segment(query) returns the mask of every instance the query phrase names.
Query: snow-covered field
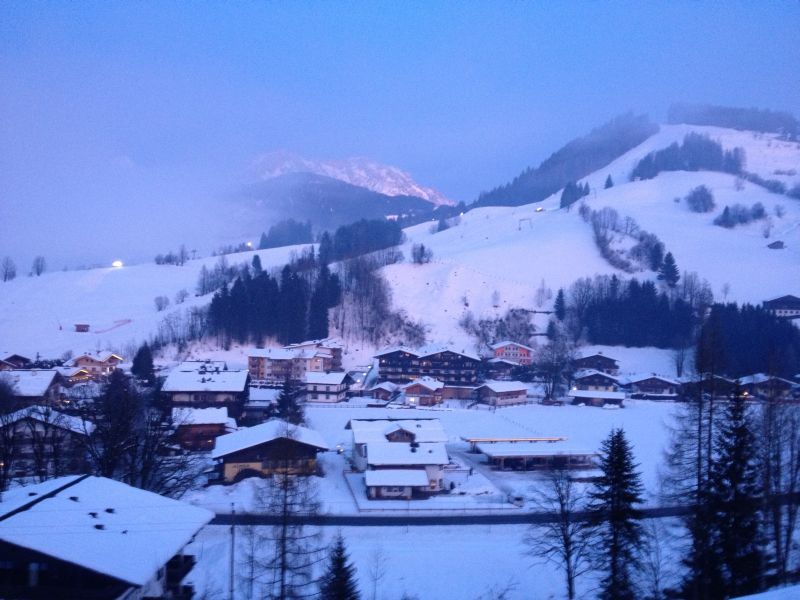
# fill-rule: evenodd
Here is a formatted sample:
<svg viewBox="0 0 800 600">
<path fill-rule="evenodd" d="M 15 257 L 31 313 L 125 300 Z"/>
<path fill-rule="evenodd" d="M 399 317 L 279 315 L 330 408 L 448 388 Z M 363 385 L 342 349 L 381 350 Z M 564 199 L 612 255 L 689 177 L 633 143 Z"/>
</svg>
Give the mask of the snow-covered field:
<svg viewBox="0 0 800 600">
<path fill-rule="evenodd" d="M 669 440 L 669 426 L 676 407 L 675 403 L 627 400 L 625 409 L 603 409 L 594 407 L 526 405 L 499 409 L 495 411 L 458 409 L 445 410 L 352 408 L 343 405 L 307 407 L 309 425 L 319 431 L 331 449 L 342 446 L 344 454 L 332 452 L 321 455 L 320 462 L 325 475 L 315 479 L 322 512 L 330 514 L 419 514 L 486 513 L 536 511 L 537 507 L 528 501 L 532 490 L 541 484 L 541 474 L 530 472 L 497 471 L 489 468 L 483 455 L 472 453 L 464 437 L 565 437 L 570 446 L 596 452 L 613 428 L 623 428 L 633 448 L 648 494 L 648 504 L 658 504 L 659 467 Z M 351 448 L 351 431 L 344 429 L 351 418 L 439 418 L 449 438 L 447 446 L 450 457 L 473 471 L 464 484 L 452 493 L 421 500 L 403 501 L 367 501 L 362 476 L 354 473 L 347 482 L 348 460 Z M 194 504 L 222 513 L 229 513 L 232 507 L 238 512 L 260 512 L 256 497 L 259 489 L 269 484 L 269 480 L 248 479 L 232 486 L 217 485 L 190 493 L 185 499 Z M 526 500 L 521 508 L 509 503 L 509 496 L 519 496 Z"/>
</svg>

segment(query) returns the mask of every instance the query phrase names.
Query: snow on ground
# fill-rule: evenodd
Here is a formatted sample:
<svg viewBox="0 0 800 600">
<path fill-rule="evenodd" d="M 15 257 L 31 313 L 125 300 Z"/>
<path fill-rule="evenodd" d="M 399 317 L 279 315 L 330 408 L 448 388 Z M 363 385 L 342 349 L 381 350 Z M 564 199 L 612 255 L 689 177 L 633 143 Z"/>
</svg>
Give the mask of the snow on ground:
<svg viewBox="0 0 800 600">
<path fill-rule="evenodd" d="M 648 495 L 648 504 L 657 504 L 659 485 L 658 469 L 668 443 L 669 425 L 676 407 L 675 403 L 628 400 L 624 409 L 604 409 L 596 407 L 525 405 L 494 410 L 458 409 L 445 410 L 352 408 L 344 404 L 306 408 L 309 426 L 318 430 L 330 448 L 343 447 L 342 455 L 333 451 L 319 455 L 324 477 L 315 479 L 322 511 L 331 514 L 354 514 L 379 511 L 436 514 L 458 511 L 489 513 L 520 509 L 509 503 L 509 496 L 519 496 L 526 500 L 521 510 L 536 511 L 537 507 L 529 502 L 532 489 L 541 484 L 542 473 L 532 472 L 499 471 L 489 468 L 484 455 L 470 452 L 470 446 L 462 437 L 565 437 L 570 445 L 595 453 L 613 428 L 623 428 L 633 448 Z M 413 501 L 366 501 L 362 475 L 353 475 L 348 485 L 345 475 L 350 469 L 348 462 L 352 444 L 352 433 L 344 427 L 353 418 L 439 418 L 448 436 L 447 448 L 451 458 L 473 472 L 464 484 L 449 494 Z M 238 512 L 259 512 L 259 505 L 255 499 L 259 490 L 269 485 L 269 480 L 248 479 L 230 486 L 216 485 L 192 492 L 183 498 L 196 505 L 219 512 L 230 512 L 232 502 Z"/>
<path fill-rule="evenodd" d="M 800 597 L 800 585 L 795 585 L 782 588 L 779 588 L 758 594 L 745 596 L 737 598 L 736 600 L 795 600 Z"/>
<path fill-rule="evenodd" d="M 566 598 L 563 572 L 555 566 L 528 555 L 525 539 L 529 533 L 536 535 L 540 531 L 525 525 L 482 525 L 436 526 L 371 526 L 322 528 L 323 543 L 327 544 L 340 532 L 344 538 L 347 550 L 355 567 L 361 597 L 379 600 L 399 600 L 405 594 L 420 600 L 494 600 L 506 588 L 506 600 L 550 600 Z M 186 550 L 195 554 L 199 562 L 186 581 L 195 584 L 198 597 L 212 600 L 229 598 L 230 527 L 207 526 Z M 659 548 L 662 554 L 662 586 L 675 585 L 678 572 L 665 561 L 678 565 L 681 550 L 678 542 L 664 535 L 664 527 L 677 524 L 672 520 L 646 521 L 648 531 L 657 523 Z M 235 599 L 249 599 L 247 577 L 245 528 L 238 527 L 234 565 Z M 597 574 L 589 572 L 576 579 L 576 598 L 595 598 Z M 370 574 L 379 555 L 383 556 L 384 575 L 375 590 Z M 790 595 L 781 595 L 773 600 L 795 598 Z M 647 591 L 648 581 L 642 581 L 642 589 Z"/>
<path fill-rule="evenodd" d="M 343 536 L 352 561 L 356 566 L 361 597 L 372 598 L 373 587 L 369 573 L 376 554 L 382 551 L 385 557 L 385 575 L 378 587 L 377 600 L 398 600 L 406 593 L 421 600 L 451 599 L 476 600 L 493 597 L 490 592 L 513 584 L 514 590 L 507 596 L 508 600 L 541 600 L 564 597 L 563 575 L 551 566 L 534 563 L 525 553 L 527 548 L 523 541 L 527 526 L 417 526 L 324 528 L 324 539 L 327 544 L 339 531 Z M 230 527 L 208 526 L 187 550 L 196 554 L 199 563 L 186 580 L 195 584 L 198 596 L 213 599 L 228 597 L 230 542 Z M 235 563 L 235 599 L 248 599 L 242 528 L 238 528 L 239 541 Z M 578 581 L 579 597 L 587 597 L 594 581 L 589 575 Z"/>
<path fill-rule="evenodd" d="M 121 349 L 128 345 L 138 345 L 156 331 L 160 322 L 166 317 L 178 311 L 210 302 L 211 296 L 194 297 L 200 271 L 203 265 L 210 269 L 219 261 L 218 256 L 188 261 L 184 266 L 145 264 L 121 267 L 45 273 L 39 277 L 19 277 L 0 286 L 0 352 L 13 352 L 32 357 L 38 352 L 44 357 L 58 357 L 66 351 L 78 352 L 102 349 Z M 259 255 L 265 269 L 285 264 L 300 247 L 294 246 L 225 256 L 229 265 L 251 263 L 253 255 Z M 170 298 L 170 306 L 161 313 L 156 310 L 154 300 L 157 295 Z M 183 288 L 189 292 L 189 298 L 181 305 L 174 304 L 175 295 Z M 76 323 L 90 324 L 89 333 L 76 333 L 73 328 Z"/>
<path fill-rule="evenodd" d="M 800 177 L 775 175 L 774 170 L 800 170 L 800 144 L 777 141 L 773 136 L 708 127 L 664 126 L 659 133 L 586 179 L 594 191 L 584 201 L 595 211 L 607 206 L 635 219 L 641 228 L 657 235 L 674 254 L 680 271 L 694 271 L 710 282 L 717 299 L 723 299 L 723 285 L 731 286 L 727 300 L 754 303 L 791 293 L 800 295 L 800 203 L 747 182 L 738 191 L 734 175 L 706 172 L 666 172 L 649 181 L 627 181 L 635 163 L 648 153 L 680 140 L 690 131 L 705 132 L 728 148 L 743 146 L 747 156 L 747 169 L 767 178 L 784 180 L 791 187 Z M 468 310 L 481 318 L 501 316 L 509 307 L 534 307 L 535 290 L 543 280 L 552 291 L 568 286 L 581 276 L 620 273 L 603 260 L 592 240 L 591 227 L 580 218 L 576 207 L 569 211 L 558 208 L 560 192 L 540 203 L 516 207 L 486 207 L 463 214 L 459 224 L 436 234 L 428 223 L 409 228 L 404 253 L 409 256 L 412 243 L 422 243 L 433 251 L 433 261 L 428 265 L 401 264 L 388 266 L 383 271 L 392 285 L 395 305 L 427 325 L 432 339 L 464 347 L 474 343 L 457 323 Z M 748 206 L 761 201 L 770 218 L 730 230 L 711 223 L 726 205 L 737 203 Z M 691 213 L 683 201 L 674 202 L 698 185 L 706 185 L 715 194 L 716 210 L 703 214 Z M 769 250 L 766 244 L 781 239 L 788 247 L 783 250 Z M 602 188 L 609 173 L 616 185 L 608 190 Z M 765 223 L 772 223 L 770 238 L 763 237 Z M 654 278 L 653 273 L 638 273 L 638 278 Z M 779 218 L 775 212 L 779 204 L 786 214 Z M 539 318 L 536 325 L 547 325 Z"/>
<path fill-rule="evenodd" d="M 625 378 L 647 376 L 654 374 L 673 379 L 677 376 L 676 372 L 674 350 L 650 347 L 638 348 L 632 348 L 621 346 L 589 345 L 579 348 L 579 356 L 588 356 L 596 353 L 600 353 L 619 361 L 619 378 Z M 689 351 L 684 368 L 684 375 L 692 372 L 693 357 Z"/>
</svg>

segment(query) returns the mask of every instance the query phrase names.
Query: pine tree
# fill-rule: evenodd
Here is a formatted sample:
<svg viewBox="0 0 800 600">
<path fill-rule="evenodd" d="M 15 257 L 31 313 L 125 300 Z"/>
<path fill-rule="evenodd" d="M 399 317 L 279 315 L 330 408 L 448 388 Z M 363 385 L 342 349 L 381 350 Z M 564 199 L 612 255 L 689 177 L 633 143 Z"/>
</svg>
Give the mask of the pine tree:
<svg viewBox="0 0 800 600">
<path fill-rule="evenodd" d="M 252 261 L 253 277 L 257 276 L 261 274 L 263 270 L 261 262 L 259 255 L 255 254 L 253 257 Z"/>
<path fill-rule="evenodd" d="M 735 597 L 753 594 L 761 589 L 763 580 L 764 558 L 761 541 L 761 504 L 762 496 L 759 477 L 756 466 L 756 444 L 743 398 L 736 389 L 735 398 L 728 403 L 716 437 L 716 459 L 712 468 L 711 485 L 711 503 L 716 515 L 715 524 L 718 531 L 718 554 L 722 563 L 726 597 Z"/>
<path fill-rule="evenodd" d="M 563 321 L 566 315 L 566 305 L 565 296 L 563 288 L 560 288 L 557 293 L 556 298 L 554 304 L 554 312 L 556 317 L 559 321 Z"/>
<path fill-rule="evenodd" d="M 329 330 L 328 325 L 328 302 L 326 286 L 318 281 L 317 285 L 311 296 L 309 304 L 308 322 L 308 333 L 307 337 L 310 339 L 322 339 L 328 337 Z"/>
<path fill-rule="evenodd" d="M 258 249 L 264 249 L 268 248 L 269 244 L 269 242 L 266 233 L 261 233 Z"/>
<path fill-rule="evenodd" d="M 660 269 L 658 273 L 658 279 L 665 282 L 670 287 L 674 288 L 679 280 L 680 276 L 674 257 L 671 252 L 667 252 Z"/>
<path fill-rule="evenodd" d="M 139 379 L 152 383 L 155 379 L 152 353 L 148 344 L 144 343 L 137 351 L 132 362 L 131 373 Z"/>
<path fill-rule="evenodd" d="M 318 259 L 321 265 L 327 265 L 335 259 L 332 239 L 329 233 L 326 231 L 320 236 L 318 251 Z"/>
<path fill-rule="evenodd" d="M 633 600 L 637 597 L 632 574 L 639 564 L 638 553 L 643 543 L 643 531 L 640 521 L 643 514 L 634 506 L 642 502 L 643 485 L 629 444 L 621 428 L 611 432 L 601 446 L 601 476 L 589 493 L 590 503 L 588 508 L 591 516 L 590 527 L 595 540 L 594 554 L 596 565 L 603 575 L 600 585 L 601 589 L 599 597 L 604 600 Z"/>
<path fill-rule="evenodd" d="M 320 600 L 360 600 L 360 595 L 357 587 L 355 575 L 356 569 L 349 561 L 349 557 L 346 551 L 343 538 L 340 533 L 336 538 L 329 554 L 329 560 L 326 572 L 323 576 L 320 587 Z"/>
<path fill-rule="evenodd" d="M 293 425 L 302 425 L 305 421 L 304 409 L 301 403 L 301 399 L 304 393 L 304 389 L 301 384 L 293 381 L 287 377 L 284 381 L 282 389 L 277 399 L 276 406 L 276 416 L 281 419 Z"/>
<path fill-rule="evenodd" d="M 613 180 L 610 174 L 609 173 L 606 180 L 604 185 L 604 189 L 608 189 L 614 186 Z"/>
</svg>

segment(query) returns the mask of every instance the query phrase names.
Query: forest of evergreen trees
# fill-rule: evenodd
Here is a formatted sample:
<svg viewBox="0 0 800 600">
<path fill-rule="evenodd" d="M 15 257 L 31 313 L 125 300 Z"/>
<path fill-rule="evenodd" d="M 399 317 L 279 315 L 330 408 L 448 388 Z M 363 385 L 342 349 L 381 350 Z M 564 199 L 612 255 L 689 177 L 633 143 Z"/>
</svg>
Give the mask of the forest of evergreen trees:
<svg viewBox="0 0 800 600">
<path fill-rule="evenodd" d="M 711 372 L 712 366 L 715 373 L 735 378 L 761 372 L 790 378 L 800 371 L 800 331 L 789 321 L 777 317 L 760 306 L 717 303 L 712 306 L 708 317 L 702 325 L 699 337 L 701 342 L 698 369 Z"/>
<path fill-rule="evenodd" d="M 262 233 L 258 248 L 263 249 L 293 245 L 309 243 L 313 242 L 311 221 L 299 222 L 293 219 L 288 219 L 278 222 L 270 227 L 268 233 Z"/>
<path fill-rule="evenodd" d="M 751 108 L 741 108 L 696 104 L 674 104 L 668 110 L 668 122 L 672 124 L 686 124 L 715 126 L 741 130 L 747 130 L 783 134 L 789 139 L 795 139 L 800 133 L 800 122 L 788 112 Z"/>
<path fill-rule="evenodd" d="M 627 113 L 616 118 L 593 130 L 589 134 L 571 141 L 544 161 L 536 168 L 528 168 L 511 182 L 481 194 L 478 199 L 472 206 L 516 206 L 541 201 L 561 189 L 569 182 L 577 181 L 609 163 L 657 132 L 658 126 L 650 122 L 646 115 L 638 115 Z"/>
<path fill-rule="evenodd" d="M 599 287 L 591 300 L 585 307 L 582 321 L 588 342 L 594 344 L 621 345 L 639 347 L 649 346 L 668 348 L 686 345 L 691 339 L 697 321 L 690 305 L 679 297 L 671 297 L 666 291 L 659 292 L 655 284 L 649 281 L 640 282 L 636 279 L 624 281 L 612 276 L 608 286 Z"/>
<path fill-rule="evenodd" d="M 260 263 L 252 275 L 247 271 L 237 277 L 230 288 L 226 284 L 214 294 L 208 312 L 208 333 L 216 336 L 223 346 L 228 347 L 231 342 L 243 343 L 250 342 L 261 345 L 267 337 L 275 337 L 283 344 L 328 337 L 328 310 L 340 302 L 341 288 L 338 276 L 330 271 L 326 264 L 320 264 L 317 269 L 301 271 L 288 264 L 281 271 L 279 277 L 274 277 L 260 269 Z"/>
<path fill-rule="evenodd" d="M 332 261 L 340 261 L 398 245 L 403 242 L 404 234 L 402 229 L 398 222 L 386 220 L 367 220 L 363 219 L 352 224 L 338 227 L 332 236 L 326 232 L 320 237 L 319 246 L 319 255 L 320 261 L 327 264 Z"/>
<path fill-rule="evenodd" d="M 725 151 L 719 143 L 712 140 L 707 136 L 692 132 L 685 136 L 682 144 L 674 143 L 664 149 L 652 152 L 642 158 L 633 170 L 630 177 L 632 181 L 638 179 L 651 179 L 664 171 L 716 171 L 737 174 L 742 173 L 745 162 L 745 154 L 742 148 Z"/>
</svg>

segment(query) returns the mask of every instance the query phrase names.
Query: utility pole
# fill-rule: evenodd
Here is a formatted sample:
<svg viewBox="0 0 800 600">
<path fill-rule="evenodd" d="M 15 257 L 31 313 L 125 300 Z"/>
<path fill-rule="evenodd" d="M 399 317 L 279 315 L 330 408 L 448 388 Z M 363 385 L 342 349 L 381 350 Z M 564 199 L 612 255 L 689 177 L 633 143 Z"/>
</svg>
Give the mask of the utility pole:
<svg viewBox="0 0 800 600">
<path fill-rule="evenodd" d="M 234 600 L 234 586 L 235 542 L 235 503 L 231 502 L 231 514 L 232 518 L 231 521 L 230 536 L 231 540 L 230 553 L 229 582 L 229 592 L 230 590 L 229 600 Z"/>
</svg>

